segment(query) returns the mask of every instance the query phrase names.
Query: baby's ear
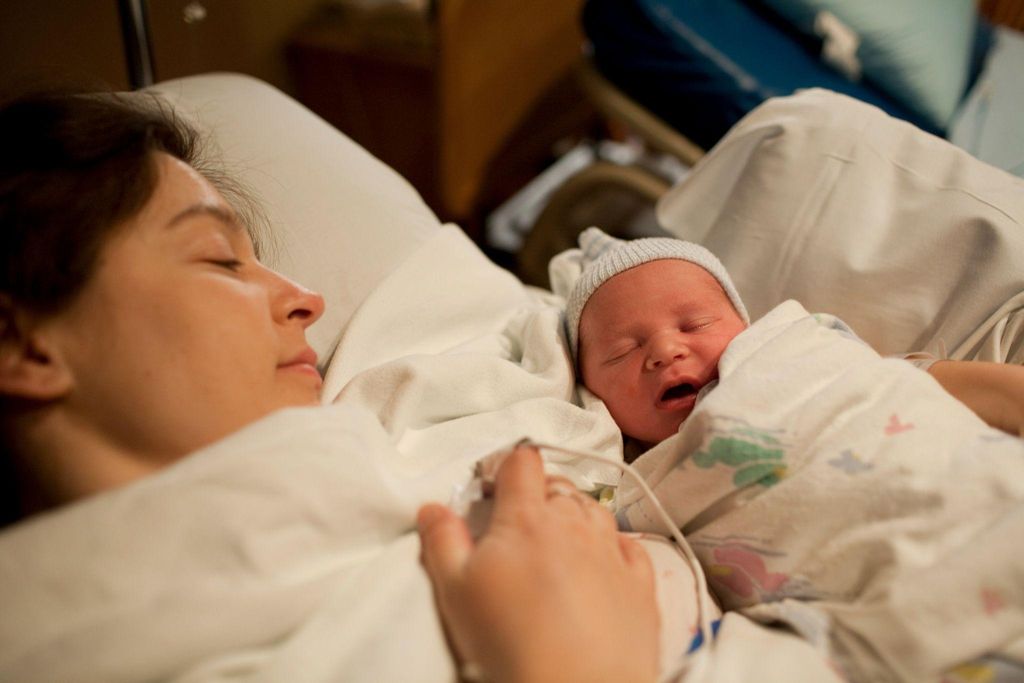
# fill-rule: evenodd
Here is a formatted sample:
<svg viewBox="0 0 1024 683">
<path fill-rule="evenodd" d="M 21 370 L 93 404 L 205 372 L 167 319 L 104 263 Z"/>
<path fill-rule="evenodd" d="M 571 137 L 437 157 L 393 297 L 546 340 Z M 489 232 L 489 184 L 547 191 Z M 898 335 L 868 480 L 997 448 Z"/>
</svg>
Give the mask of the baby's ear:
<svg viewBox="0 0 1024 683">
<path fill-rule="evenodd" d="M 7 297 L 0 296 L 0 394 L 35 401 L 50 401 L 66 395 L 73 385 L 72 377 L 57 347 L 31 318 L 16 309 Z"/>
</svg>

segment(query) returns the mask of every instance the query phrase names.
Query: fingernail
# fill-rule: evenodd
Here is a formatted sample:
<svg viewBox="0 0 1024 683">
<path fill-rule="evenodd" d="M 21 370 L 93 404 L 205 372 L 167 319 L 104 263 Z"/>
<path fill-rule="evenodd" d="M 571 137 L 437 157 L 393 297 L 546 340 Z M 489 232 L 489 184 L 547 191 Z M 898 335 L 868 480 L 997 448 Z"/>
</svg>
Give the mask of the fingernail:
<svg viewBox="0 0 1024 683">
<path fill-rule="evenodd" d="M 424 505 L 420 508 L 417 514 L 417 528 L 421 531 L 430 526 L 442 517 L 445 513 L 443 507 L 437 504 L 432 503 Z"/>
</svg>

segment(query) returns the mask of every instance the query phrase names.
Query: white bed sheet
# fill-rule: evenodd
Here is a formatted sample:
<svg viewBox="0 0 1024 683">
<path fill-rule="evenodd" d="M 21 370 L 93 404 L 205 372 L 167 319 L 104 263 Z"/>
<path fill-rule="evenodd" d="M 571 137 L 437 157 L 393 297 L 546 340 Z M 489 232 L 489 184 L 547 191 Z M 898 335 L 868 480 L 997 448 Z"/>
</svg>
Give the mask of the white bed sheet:
<svg viewBox="0 0 1024 683">
<path fill-rule="evenodd" d="M 812 311 L 836 314 L 883 355 L 922 350 L 959 359 L 1024 362 L 1024 180 L 976 160 L 966 152 L 857 100 L 823 90 L 813 90 L 772 100 L 745 117 L 658 205 L 658 219 L 671 234 L 707 245 L 724 262 L 754 320 L 785 299 L 796 299 Z"/>
</svg>

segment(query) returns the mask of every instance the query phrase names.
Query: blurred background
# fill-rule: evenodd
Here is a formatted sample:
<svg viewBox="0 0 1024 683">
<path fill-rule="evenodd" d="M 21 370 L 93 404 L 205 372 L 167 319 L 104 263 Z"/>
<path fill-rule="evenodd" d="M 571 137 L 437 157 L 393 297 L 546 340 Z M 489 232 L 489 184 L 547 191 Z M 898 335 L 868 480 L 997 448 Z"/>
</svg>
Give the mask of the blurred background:
<svg viewBox="0 0 1024 683">
<path fill-rule="evenodd" d="M 736 120 L 767 97 L 819 84 L 866 99 L 981 156 L 992 153 L 1010 171 L 1024 164 L 1007 140 L 1024 149 L 1021 85 L 1001 86 L 997 77 L 1017 82 L 1024 71 L 1024 0 L 651 0 L 4 0 L 0 5 L 0 91 L 8 93 L 48 78 L 123 89 L 213 70 L 252 74 L 290 94 L 406 176 L 442 220 L 456 221 L 492 258 L 534 284 L 545 284 L 547 255 L 571 245 L 577 232 L 593 222 L 622 235 L 658 232 L 651 209 L 659 194 L 679 179 Z M 994 116 L 993 102 L 1013 114 Z"/>
</svg>

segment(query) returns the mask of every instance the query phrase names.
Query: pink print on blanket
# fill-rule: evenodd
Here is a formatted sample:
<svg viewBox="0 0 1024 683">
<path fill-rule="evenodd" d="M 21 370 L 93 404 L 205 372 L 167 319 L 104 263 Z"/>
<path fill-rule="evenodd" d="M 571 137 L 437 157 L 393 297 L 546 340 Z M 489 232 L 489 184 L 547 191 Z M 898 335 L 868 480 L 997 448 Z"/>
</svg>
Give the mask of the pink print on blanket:
<svg viewBox="0 0 1024 683">
<path fill-rule="evenodd" d="M 713 562 L 708 567 L 709 578 L 719 587 L 726 589 L 742 599 L 759 598 L 768 594 L 777 594 L 789 581 L 790 577 L 783 573 L 777 573 L 768 571 L 763 557 L 758 553 L 744 546 L 736 544 L 727 544 L 713 548 L 712 553 Z"/>
</svg>

